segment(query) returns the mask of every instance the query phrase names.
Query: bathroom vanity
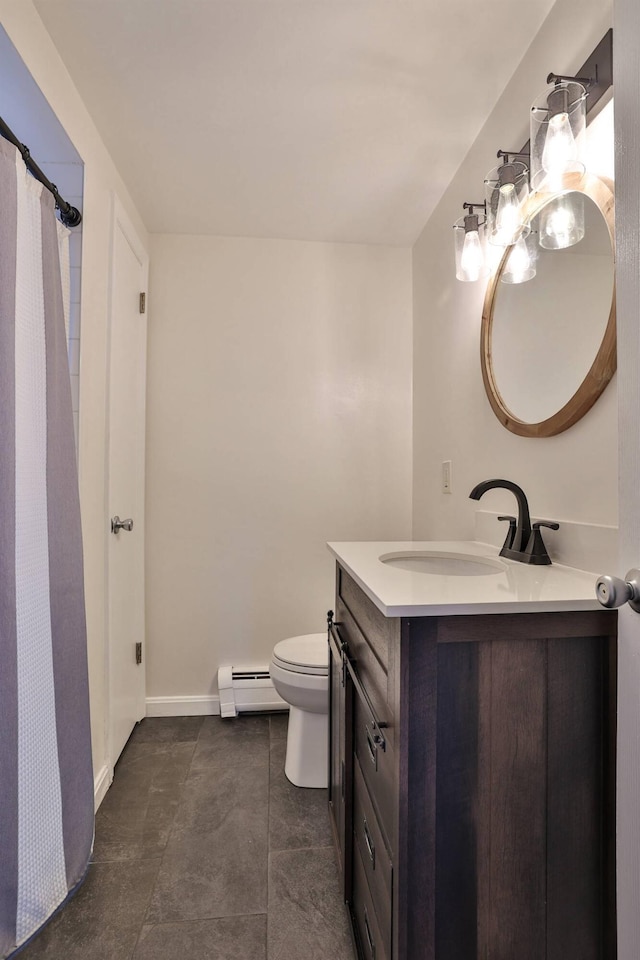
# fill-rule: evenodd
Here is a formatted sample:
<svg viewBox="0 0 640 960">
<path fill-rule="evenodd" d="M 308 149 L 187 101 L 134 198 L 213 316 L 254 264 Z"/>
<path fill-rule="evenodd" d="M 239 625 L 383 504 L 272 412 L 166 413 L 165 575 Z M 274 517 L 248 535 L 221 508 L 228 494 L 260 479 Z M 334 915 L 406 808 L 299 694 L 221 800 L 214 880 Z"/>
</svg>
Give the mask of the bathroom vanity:
<svg viewBox="0 0 640 960">
<path fill-rule="evenodd" d="M 616 614 L 598 607 L 593 575 L 556 565 L 540 568 L 497 558 L 495 549 L 479 543 L 416 544 L 355 543 L 329 544 L 337 560 L 336 608 L 329 624 L 330 664 L 330 809 L 344 892 L 360 957 L 374 960 L 615 960 L 615 728 Z"/>
</svg>

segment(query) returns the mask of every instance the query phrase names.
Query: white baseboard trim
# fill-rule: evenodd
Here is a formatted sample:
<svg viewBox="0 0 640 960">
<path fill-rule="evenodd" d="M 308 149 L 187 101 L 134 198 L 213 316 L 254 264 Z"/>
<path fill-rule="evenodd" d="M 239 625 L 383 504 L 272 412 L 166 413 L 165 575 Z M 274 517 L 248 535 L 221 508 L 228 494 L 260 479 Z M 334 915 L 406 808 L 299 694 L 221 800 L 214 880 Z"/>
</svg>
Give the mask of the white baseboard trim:
<svg viewBox="0 0 640 960">
<path fill-rule="evenodd" d="M 218 695 L 198 696 L 150 697 L 146 698 L 146 717 L 206 716 L 211 715 L 220 715 L 220 701 Z"/>
<path fill-rule="evenodd" d="M 113 777 L 112 772 L 108 766 L 104 765 L 97 773 L 94 778 L 94 809 L 97 811 L 111 784 Z"/>
</svg>

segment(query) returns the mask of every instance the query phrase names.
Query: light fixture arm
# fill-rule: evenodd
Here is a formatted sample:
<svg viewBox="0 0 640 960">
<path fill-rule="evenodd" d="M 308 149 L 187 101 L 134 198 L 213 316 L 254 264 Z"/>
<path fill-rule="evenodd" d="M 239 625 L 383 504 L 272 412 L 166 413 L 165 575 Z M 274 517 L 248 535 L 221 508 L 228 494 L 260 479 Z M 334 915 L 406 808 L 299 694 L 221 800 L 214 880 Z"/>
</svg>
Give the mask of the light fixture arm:
<svg viewBox="0 0 640 960">
<path fill-rule="evenodd" d="M 549 73 L 546 80 L 547 84 L 553 83 L 557 84 L 561 82 L 573 82 L 578 83 L 587 88 L 598 82 L 597 69 L 597 64 L 596 66 L 596 77 L 580 77 L 564 75 L 560 75 L 553 73 Z"/>
<path fill-rule="evenodd" d="M 528 178 L 530 159 L 530 153 L 522 151 L 507 151 L 499 149 L 496 154 L 498 158 L 503 160 L 502 165 L 497 168 L 499 188 L 507 184 L 515 184 L 517 176 L 524 172 Z M 518 170 L 516 164 L 520 163 L 520 170 Z M 526 158 L 518 160 L 516 158 Z"/>
<path fill-rule="evenodd" d="M 474 203 L 466 202 L 463 203 L 463 209 L 467 210 L 472 216 L 474 213 L 474 208 L 481 208 L 486 215 L 486 201 L 480 202 L 472 202 Z"/>
<path fill-rule="evenodd" d="M 478 232 L 480 225 L 479 215 L 476 213 L 474 208 L 482 208 L 486 220 L 486 201 L 481 203 L 471 203 L 467 202 L 463 203 L 463 208 L 468 212 L 464 219 L 464 226 L 465 234 L 473 231 Z"/>
<path fill-rule="evenodd" d="M 498 150 L 496 155 L 498 159 L 503 158 L 505 163 L 509 162 L 509 158 L 530 158 L 530 151 L 504 151 L 506 150 Z"/>
</svg>

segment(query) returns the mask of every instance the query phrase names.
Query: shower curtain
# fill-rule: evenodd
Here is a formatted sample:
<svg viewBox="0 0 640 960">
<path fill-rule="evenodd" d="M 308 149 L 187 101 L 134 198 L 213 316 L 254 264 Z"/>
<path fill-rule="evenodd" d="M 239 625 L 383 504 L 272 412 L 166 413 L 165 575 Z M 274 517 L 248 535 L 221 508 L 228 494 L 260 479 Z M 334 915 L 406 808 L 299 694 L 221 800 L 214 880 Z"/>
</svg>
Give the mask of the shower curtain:
<svg viewBox="0 0 640 960">
<path fill-rule="evenodd" d="M 0 957 L 6 958 L 27 942 L 77 887 L 85 876 L 93 840 L 93 777 L 91 760 L 82 553 L 77 475 L 66 339 L 60 247 L 63 228 L 55 217 L 53 196 L 28 174 L 17 148 L 0 138 Z"/>
</svg>

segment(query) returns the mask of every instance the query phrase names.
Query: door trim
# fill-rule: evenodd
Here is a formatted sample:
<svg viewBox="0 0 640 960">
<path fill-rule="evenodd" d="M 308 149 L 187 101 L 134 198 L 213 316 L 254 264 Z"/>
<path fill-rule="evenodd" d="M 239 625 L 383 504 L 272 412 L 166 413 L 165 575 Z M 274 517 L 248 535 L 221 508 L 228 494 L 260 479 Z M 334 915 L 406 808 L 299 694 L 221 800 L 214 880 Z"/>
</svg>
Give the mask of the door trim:
<svg viewBox="0 0 640 960">
<path fill-rule="evenodd" d="M 640 11 L 636 0 L 616 0 L 614 7 L 614 81 L 616 180 L 616 212 L 617 250 L 616 285 L 618 304 L 619 513 L 620 549 L 618 576 L 640 562 L 640 498 L 637 491 L 640 474 L 640 442 L 637 425 L 640 408 L 640 385 L 638 378 L 640 359 L 640 273 L 638 266 L 640 251 L 640 185 L 637 162 L 639 144 L 637 91 L 640 80 Z M 640 935 L 640 832 L 638 828 L 638 807 L 640 795 L 640 619 L 626 604 L 618 613 L 619 658 L 618 681 L 617 858 L 618 960 L 637 958 Z"/>
</svg>

